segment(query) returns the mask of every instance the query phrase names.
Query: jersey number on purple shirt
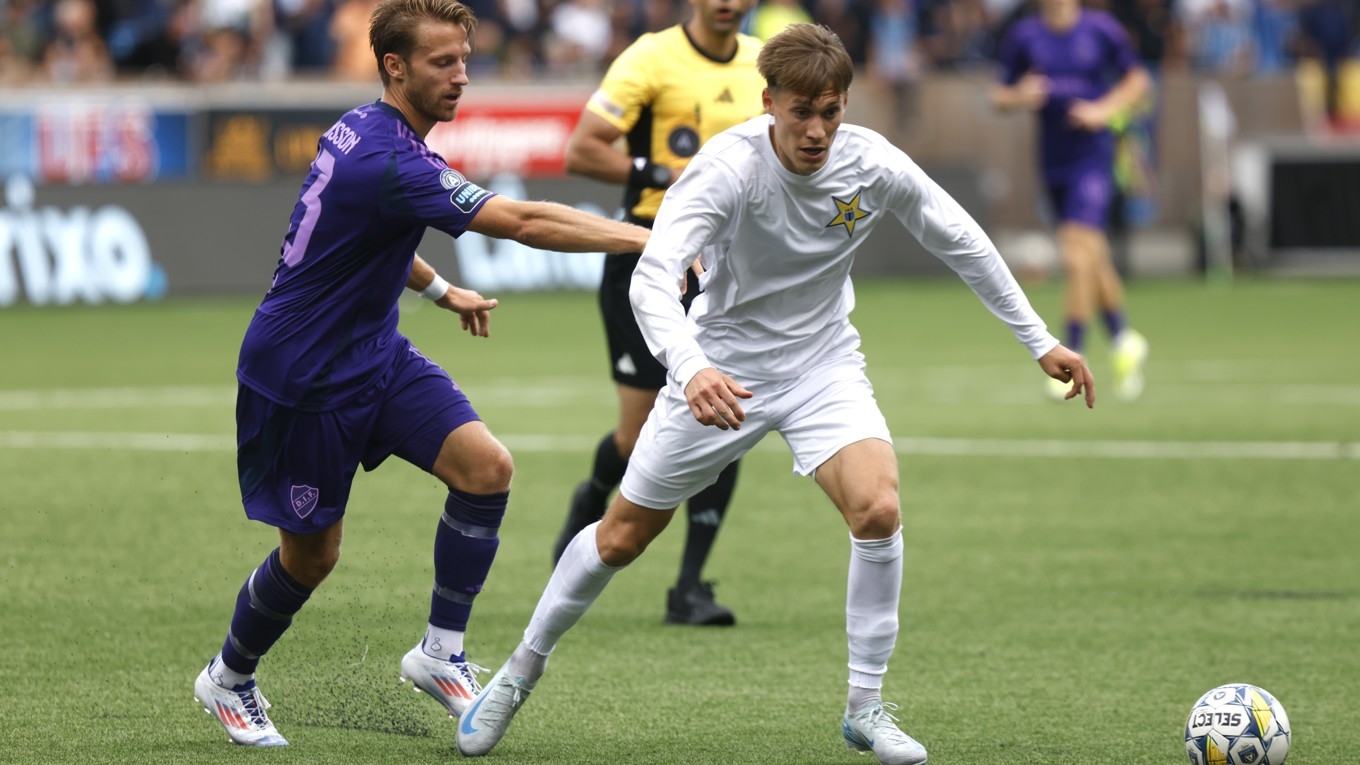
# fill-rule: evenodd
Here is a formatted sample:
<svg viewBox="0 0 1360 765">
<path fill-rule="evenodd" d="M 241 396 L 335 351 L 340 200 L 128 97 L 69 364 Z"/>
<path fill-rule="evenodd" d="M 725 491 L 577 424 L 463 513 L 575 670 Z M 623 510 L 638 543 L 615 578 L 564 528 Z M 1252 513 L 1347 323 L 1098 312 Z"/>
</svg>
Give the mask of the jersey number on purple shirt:
<svg viewBox="0 0 1360 765">
<path fill-rule="evenodd" d="M 318 173 L 316 180 L 302 195 L 300 200 L 304 207 L 304 214 L 292 242 L 284 244 L 283 253 L 283 262 L 290 267 L 295 266 L 303 260 L 311 236 L 321 212 L 321 203 L 320 196 L 330 181 L 334 169 L 335 157 L 323 148 L 319 153 L 315 162 Z"/>
</svg>

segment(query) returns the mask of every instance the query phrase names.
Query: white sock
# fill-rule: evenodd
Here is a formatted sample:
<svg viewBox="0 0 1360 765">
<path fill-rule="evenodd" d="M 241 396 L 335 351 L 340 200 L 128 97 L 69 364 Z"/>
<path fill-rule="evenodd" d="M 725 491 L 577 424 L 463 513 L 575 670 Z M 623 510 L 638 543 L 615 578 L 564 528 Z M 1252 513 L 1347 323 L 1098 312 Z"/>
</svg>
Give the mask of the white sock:
<svg viewBox="0 0 1360 765">
<path fill-rule="evenodd" d="M 223 663 L 220 652 L 211 663 L 209 674 L 211 680 L 223 688 L 232 689 L 249 682 L 253 678 L 253 674 L 242 674 L 233 670 Z"/>
<path fill-rule="evenodd" d="M 893 652 L 899 628 L 898 614 L 903 568 L 903 542 L 900 529 L 891 537 L 881 540 L 861 540 L 851 537 L 852 548 L 847 585 L 847 629 L 849 652 L 849 685 L 859 689 L 880 690 L 887 670 L 887 663 Z"/>
<path fill-rule="evenodd" d="M 464 632 L 436 627 L 430 624 L 422 642 L 422 650 L 429 656 L 446 661 L 451 660 L 453 656 L 462 654 L 464 649 Z"/>
<path fill-rule="evenodd" d="M 601 561 L 596 542 L 596 532 L 599 522 L 595 522 L 579 532 L 566 548 L 543 592 L 524 635 L 524 646 L 535 653 L 545 656 L 550 654 L 563 634 L 574 626 L 600 595 L 614 574 L 624 567 L 609 567 Z M 525 678 L 533 683 L 538 678 Z"/>
<path fill-rule="evenodd" d="M 868 689 L 850 686 L 847 701 L 846 713 L 853 715 L 876 701 L 881 702 L 881 688 Z"/>
</svg>

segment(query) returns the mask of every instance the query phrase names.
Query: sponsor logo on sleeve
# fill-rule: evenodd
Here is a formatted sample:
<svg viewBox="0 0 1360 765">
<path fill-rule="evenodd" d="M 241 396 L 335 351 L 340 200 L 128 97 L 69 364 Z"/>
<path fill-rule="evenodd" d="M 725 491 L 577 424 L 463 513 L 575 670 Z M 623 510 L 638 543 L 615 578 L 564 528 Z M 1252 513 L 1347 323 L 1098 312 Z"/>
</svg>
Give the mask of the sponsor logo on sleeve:
<svg viewBox="0 0 1360 765">
<path fill-rule="evenodd" d="M 462 212 L 470 214 L 483 199 L 491 193 L 470 182 L 466 182 L 449 196 L 452 205 Z"/>
</svg>

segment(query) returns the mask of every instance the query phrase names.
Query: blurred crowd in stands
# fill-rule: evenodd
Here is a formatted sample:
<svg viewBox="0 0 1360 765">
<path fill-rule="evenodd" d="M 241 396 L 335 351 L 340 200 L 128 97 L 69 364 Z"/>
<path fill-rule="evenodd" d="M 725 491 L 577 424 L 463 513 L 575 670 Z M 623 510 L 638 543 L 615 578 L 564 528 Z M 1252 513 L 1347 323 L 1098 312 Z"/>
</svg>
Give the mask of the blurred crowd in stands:
<svg viewBox="0 0 1360 765">
<path fill-rule="evenodd" d="M 377 82 L 376 65 L 368 44 L 368 17 L 376 0 L 0 0 L 0 86 L 160 79 L 199 82 L 315 77 Z M 1360 0 L 1087 0 L 1087 4 L 1114 13 L 1124 24 L 1153 72 L 1181 68 L 1232 76 L 1270 75 L 1287 71 L 1302 59 L 1320 63 L 1329 74 L 1360 56 Z M 1033 11 L 1034 0 L 760 0 L 748 18 L 748 32 L 766 38 L 791 21 L 814 20 L 835 29 L 868 75 L 888 84 L 912 83 L 928 72 L 989 67 L 997 40 L 1019 16 Z M 685 0 L 467 0 L 480 19 L 471 69 L 473 78 L 491 76 L 515 79 L 598 76 L 615 55 L 640 34 L 682 21 L 690 10 Z"/>
</svg>

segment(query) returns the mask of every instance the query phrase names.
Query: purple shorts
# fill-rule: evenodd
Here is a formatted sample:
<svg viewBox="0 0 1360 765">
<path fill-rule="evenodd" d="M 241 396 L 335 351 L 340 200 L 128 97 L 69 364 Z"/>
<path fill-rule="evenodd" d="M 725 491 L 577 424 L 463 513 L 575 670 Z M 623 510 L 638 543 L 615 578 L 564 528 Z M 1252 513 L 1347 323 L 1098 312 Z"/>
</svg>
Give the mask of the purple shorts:
<svg viewBox="0 0 1360 765">
<path fill-rule="evenodd" d="M 410 352 L 393 364 L 373 387 L 340 409 L 319 412 L 303 411 L 281 406 L 248 387 L 239 386 L 237 406 L 238 474 L 247 517 L 295 533 L 304 534 L 321 532 L 342 518 L 357 468 L 371 471 L 393 454 L 429 473 L 448 434 L 463 424 L 480 420 L 464 393 L 441 368 L 411 347 Z"/>
<path fill-rule="evenodd" d="M 1092 164 L 1059 173 L 1055 173 L 1044 178 L 1049 201 L 1059 223 L 1068 222 L 1082 223 L 1103 230 L 1106 226 L 1114 194 L 1114 182 L 1111 169 L 1105 164 Z"/>
</svg>

